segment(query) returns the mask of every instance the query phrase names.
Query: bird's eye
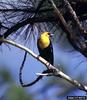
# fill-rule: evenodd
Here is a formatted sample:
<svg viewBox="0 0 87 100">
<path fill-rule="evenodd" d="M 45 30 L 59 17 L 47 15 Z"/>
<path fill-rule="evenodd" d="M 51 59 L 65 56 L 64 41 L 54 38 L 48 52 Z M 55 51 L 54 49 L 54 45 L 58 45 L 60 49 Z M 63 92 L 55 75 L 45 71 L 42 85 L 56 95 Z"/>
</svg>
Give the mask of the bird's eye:
<svg viewBox="0 0 87 100">
<path fill-rule="evenodd" d="M 49 35 L 50 35 L 49 31 L 48 34 Z"/>
</svg>

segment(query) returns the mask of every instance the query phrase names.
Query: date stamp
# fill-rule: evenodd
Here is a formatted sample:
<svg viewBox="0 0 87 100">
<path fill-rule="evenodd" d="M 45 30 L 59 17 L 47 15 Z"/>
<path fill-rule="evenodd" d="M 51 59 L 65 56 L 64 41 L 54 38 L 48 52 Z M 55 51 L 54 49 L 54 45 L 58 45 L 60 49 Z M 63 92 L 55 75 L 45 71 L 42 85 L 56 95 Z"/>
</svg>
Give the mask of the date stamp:
<svg viewBox="0 0 87 100">
<path fill-rule="evenodd" d="M 87 96 L 67 96 L 67 100 L 87 100 Z"/>
</svg>

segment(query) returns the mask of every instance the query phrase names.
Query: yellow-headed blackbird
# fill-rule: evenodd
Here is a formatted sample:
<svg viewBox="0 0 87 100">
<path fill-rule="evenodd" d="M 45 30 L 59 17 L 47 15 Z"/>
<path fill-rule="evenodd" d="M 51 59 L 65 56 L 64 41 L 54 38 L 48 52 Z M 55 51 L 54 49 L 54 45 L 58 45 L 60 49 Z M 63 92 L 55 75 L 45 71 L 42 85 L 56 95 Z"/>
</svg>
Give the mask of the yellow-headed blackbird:
<svg viewBox="0 0 87 100">
<path fill-rule="evenodd" d="M 41 34 L 38 40 L 37 39 L 37 44 L 40 55 L 42 57 L 46 60 L 51 64 L 53 65 L 54 62 L 53 49 L 52 43 L 50 39 L 51 33 L 47 32 L 45 32 L 41 33 Z"/>
</svg>

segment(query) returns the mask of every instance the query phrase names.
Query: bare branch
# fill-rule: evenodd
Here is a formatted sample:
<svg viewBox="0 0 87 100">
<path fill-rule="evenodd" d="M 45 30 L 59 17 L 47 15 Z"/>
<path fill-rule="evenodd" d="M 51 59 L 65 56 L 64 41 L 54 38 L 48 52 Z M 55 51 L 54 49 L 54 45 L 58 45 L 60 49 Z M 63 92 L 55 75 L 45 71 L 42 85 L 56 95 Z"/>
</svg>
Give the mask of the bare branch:
<svg viewBox="0 0 87 100">
<path fill-rule="evenodd" d="M 77 81 L 72 79 L 72 78 L 65 74 L 61 71 L 52 65 L 44 59 L 41 57 L 37 55 L 32 51 L 26 47 L 19 44 L 11 40 L 3 39 L 5 38 L 0 38 L 0 41 L 6 43 L 10 44 L 23 50 L 27 52 L 36 59 L 42 63 L 48 68 L 46 69 L 53 70 L 53 76 L 59 77 L 60 75 L 61 77 L 62 78 L 75 86 L 80 89 L 86 92 L 87 92 L 87 86 L 82 84 Z"/>
<path fill-rule="evenodd" d="M 83 55 L 87 57 L 87 53 L 85 52 L 87 52 L 86 47 L 86 42 L 82 40 L 73 33 L 68 25 L 66 21 L 59 10 L 55 4 L 53 0 L 49 0 L 52 4 L 53 9 L 54 7 L 54 12 L 56 16 L 55 15 L 56 19 L 60 22 L 60 25 L 63 30 L 66 34 L 69 41 L 76 50 L 80 51 Z"/>
<path fill-rule="evenodd" d="M 32 13 L 36 13 L 36 9 L 31 8 L 29 9 L 20 9 L 16 8 L 18 9 L 0 9 L 0 12 L 23 12 Z M 54 9 L 52 8 L 48 8 L 46 9 L 40 9 L 38 13 L 41 13 L 51 11 Z"/>
<path fill-rule="evenodd" d="M 37 76 L 53 76 L 53 73 L 36 73 Z"/>
<path fill-rule="evenodd" d="M 86 3 L 87 3 L 87 0 L 70 0 L 68 1 L 75 2 Z"/>
<path fill-rule="evenodd" d="M 80 31 L 82 35 L 87 34 L 86 30 L 83 28 L 75 12 L 68 1 L 69 0 L 64 0 L 65 3 L 67 8 L 68 8 L 69 11 L 71 16 L 72 16 L 75 22 L 75 23 Z"/>
<path fill-rule="evenodd" d="M 4 37 L 6 38 L 11 34 L 16 31 L 20 28 L 28 24 L 30 24 L 34 22 L 34 23 L 41 22 L 47 22 L 51 21 L 49 22 L 55 21 L 57 20 L 52 17 L 38 17 L 40 18 L 35 17 L 33 18 L 29 18 L 21 22 L 16 24 L 10 28 L 4 33 Z"/>
</svg>

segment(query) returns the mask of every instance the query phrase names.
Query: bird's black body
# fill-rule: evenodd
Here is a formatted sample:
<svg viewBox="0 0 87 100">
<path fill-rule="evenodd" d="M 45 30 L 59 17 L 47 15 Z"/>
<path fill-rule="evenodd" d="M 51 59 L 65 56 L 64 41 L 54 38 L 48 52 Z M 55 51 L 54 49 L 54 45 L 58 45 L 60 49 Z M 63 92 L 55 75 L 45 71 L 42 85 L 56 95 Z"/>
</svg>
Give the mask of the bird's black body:
<svg viewBox="0 0 87 100">
<path fill-rule="evenodd" d="M 39 40 L 38 38 L 37 44 L 40 55 L 42 57 L 46 60 L 51 64 L 53 65 L 54 61 L 53 51 L 53 47 L 51 41 L 50 42 L 49 46 L 47 48 L 41 49 L 38 42 L 39 42 Z"/>
</svg>

